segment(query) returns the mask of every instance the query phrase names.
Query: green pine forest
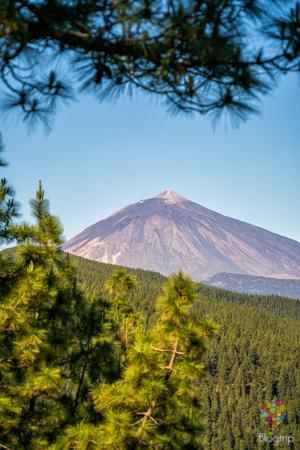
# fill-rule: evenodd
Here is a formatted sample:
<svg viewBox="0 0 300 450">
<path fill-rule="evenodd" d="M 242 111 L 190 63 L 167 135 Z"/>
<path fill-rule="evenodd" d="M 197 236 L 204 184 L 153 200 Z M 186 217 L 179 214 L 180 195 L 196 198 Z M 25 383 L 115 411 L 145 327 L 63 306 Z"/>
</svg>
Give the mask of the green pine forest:
<svg viewBox="0 0 300 450">
<path fill-rule="evenodd" d="M 51 214 L 50 207 L 40 182 L 34 199 L 30 202 L 34 224 L 23 223 L 18 217 L 18 209 L 13 190 L 5 178 L 0 182 L 0 245 L 10 244 L 14 247 L 0 252 L 0 449 L 23 450 L 165 449 L 239 450 L 284 448 L 299 449 L 300 397 L 299 357 L 300 333 L 300 303 L 286 298 L 244 295 L 216 289 L 193 282 L 181 271 L 167 279 L 158 273 L 103 264 L 68 255 L 63 252 L 62 228 L 58 219 Z M 287 404 L 287 417 L 278 434 L 293 437 L 293 442 L 275 444 L 257 441 L 259 433 L 266 430 L 259 413 L 261 402 L 278 398 Z"/>
<path fill-rule="evenodd" d="M 264 296 L 244 295 L 211 287 L 198 283 L 196 287 L 198 299 L 191 312 L 197 319 L 206 318 L 219 326 L 214 338 L 210 339 L 207 350 L 203 357 L 206 372 L 201 382 L 201 391 L 203 418 L 205 422 L 205 431 L 203 437 L 203 448 L 212 450 L 219 449 L 232 449 L 247 450 L 259 448 L 273 448 L 268 443 L 257 443 L 258 433 L 264 430 L 259 418 L 259 407 L 264 399 L 280 398 L 287 403 L 287 421 L 280 434 L 293 436 L 295 441 L 291 446 L 278 444 L 276 448 L 300 448 L 300 369 L 300 302 L 276 296 Z M 158 273 L 136 269 L 125 269 L 138 280 L 136 289 L 132 294 L 132 302 L 135 308 L 142 311 L 151 320 L 154 314 L 155 300 L 159 294 L 166 279 Z M 119 269 L 115 266 L 97 262 L 74 256 L 69 256 L 77 269 L 79 279 L 87 292 L 97 291 L 101 295 L 107 279 Z"/>
</svg>

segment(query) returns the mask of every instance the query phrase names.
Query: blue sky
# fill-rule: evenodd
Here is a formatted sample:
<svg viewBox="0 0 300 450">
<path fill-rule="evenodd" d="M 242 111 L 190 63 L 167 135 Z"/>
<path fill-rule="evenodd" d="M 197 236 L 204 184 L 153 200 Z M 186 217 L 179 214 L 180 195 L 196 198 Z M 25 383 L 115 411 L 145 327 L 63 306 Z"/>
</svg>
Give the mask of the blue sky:
<svg viewBox="0 0 300 450">
<path fill-rule="evenodd" d="M 263 100 L 261 115 L 251 118 L 237 129 L 218 127 L 213 130 L 208 119 L 196 116 L 192 119 L 184 116 L 170 117 L 164 107 L 149 101 L 148 97 L 122 98 L 116 103 L 98 103 L 92 96 L 86 96 L 69 107 L 64 107 L 57 116 L 51 134 L 45 134 L 42 128 L 29 135 L 25 126 L 16 119 L 4 120 L 0 117 L 0 127 L 6 147 L 6 157 L 11 163 L 5 174 L 13 184 L 17 192 L 17 198 L 22 204 L 23 219 L 30 220 L 28 201 L 33 196 L 39 179 L 43 182 L 53 212 L 59 216 L 63 224 L 66 237 L 70 238 L 85 227 L 109 215 L 125 205 L 154 196 L 167 187 L 198 203 L 229 216 L 243 220 L 300 241 L 300 79 L 289 75 L 272 94 Z"/>
</svg>

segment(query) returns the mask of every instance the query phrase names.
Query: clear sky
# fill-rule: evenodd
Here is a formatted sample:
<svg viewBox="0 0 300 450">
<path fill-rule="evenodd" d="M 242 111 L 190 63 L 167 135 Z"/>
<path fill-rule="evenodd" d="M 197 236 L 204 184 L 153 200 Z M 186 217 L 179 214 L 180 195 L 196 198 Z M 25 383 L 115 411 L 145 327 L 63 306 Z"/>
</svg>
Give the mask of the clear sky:
<svg viewBox="0 0 300 450">
<path fill-rule="evenodd" d="M 43 182 L 47 196 L 50 200 L 53 212 L 59 216 L 63 224 L 67 239 L 87 226 L 109 215 L 127 204 L 155 196 L 164 189 L 169 188 L 202 205 L 226 215 L 251 223 L 300 241 L 300 80 L 290 76 L 283 80 L 273 94 L 263 100 L 261 116 L 251 118 L 237 129 L 218 127 L 214 132 L 208 119 L 196 116 L 192 119 L 184 116 L 170 117 L 164 108 L 144 97 L 129 99 L 125 97 L 114 103 L 98 103 L 92 96 L 86 96 L 76 103 L 62 109 L 56 118 L 52 132 L 48 135 L 41 129 L 29 135 L 25 126 L 16 120 L 0 120 L 0 127 L 6 147 L 6 157 L 11 164 L 4 174 L 13 184 L 17 192 L 17 198 L 22 204 L 23 219 L 30 220 L 28 201 L 33 196 L 39 179 Z"/>
</svg>

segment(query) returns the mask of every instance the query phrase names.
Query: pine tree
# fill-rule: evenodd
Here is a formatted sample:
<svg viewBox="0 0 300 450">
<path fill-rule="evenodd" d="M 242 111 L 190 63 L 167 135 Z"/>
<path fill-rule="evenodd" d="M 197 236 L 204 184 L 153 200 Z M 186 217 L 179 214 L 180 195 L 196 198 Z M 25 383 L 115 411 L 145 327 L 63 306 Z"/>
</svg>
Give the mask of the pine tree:
<svg viewBox="0 0 300 450">
<path fill-rule="evenodd" d="M 129 345 L 130 339 L 130 334 L 136 324 L 137 320 L 142 319 L 140 314 L 134 311 L 133 307 L 132 298 L 130 298 L 130 294 L 136 286 L 136 279 L 125 270 L 123 269 L 118 269 L 106 283 L 106 288 L 112 297 L 111 314 L 111 318 L 115 329 L 116 337 L 121 343 L 123 352 L 125 353 Z"/>
<path fill-rule="evenodd" d="M 18 211 L 19 205 L 15 201 L 14 197 L 15 193 L 12 187 L 8 182 L 6 178 L 2 178 L 0 182 L 0 245 L 5 241 L 10 240 L 11 236 L 9 232 L 9 226 L 14 218 L 18 217 Z M 2 155 L 4 148 L 2 141 L 1 134 L 0 135 L 0 168 L 3 168 L 7 166 L 7 163 L 3 157 L 2 159 Z"/>
<path fill-rule="evenodd" d="M 45 196 L 40 182 L 35 199 L 31 201 L 32 213 L 35 219 L 35 225 L 22 224 L 11 227 L 10 231 L 19 244 L 16 253 L 16 262 L 18 273 L 10 290 L 3 290 L 0 309 L 0 444 L 15 449 L 33 449 L 46 448 L 55 441 L 59 432 L 71 423 L 93 414 L 89 393 L 90 385 L 103 379 L 108 380 L 114 370 L 111 337 L 105 330 L 104 317 L 105 308 L 101 300 L 84 298 L 76 284 L 75 271 L 61 250 L 62 238 L 62 229 L 58 219 L 49 213 L 49 203 Z"/>
<path fill-rule="evenodd" d="M 244 119 L 250 113 L 256 111 L 258 95 L 268 93 L 282 74 L 299 71 L 300 47 L 299 43 L 300 9 L 298 1 L 274 0 L 191 0 L 187 1 L 169 0 L 162 2 L 157 0 L 111 1 L 100 2 L 96 0 L 67 2 L 63 0 L 12 0 L 0 2 L 0 78 L 6 91 L 5 106 L 22 114 L 25 120 L 40 120 L 49 123 L 49 114 L 56 112 L 56 101 L 72 99 L 80 89 L 92 91 L 101 99 L 135 91 L 142 91 L 153 96 L 159 96 L 172 112 L 182 112 L 219 115 L 223 111 L 230 111 L 235 118 Z M 64 56 L 71 76 L 69 80 L 58 73 L 52 61 L 56 55 Z M 252 45 L 254 33 L 257 37 L 256 45 Z M 41 55 L 41 48 L 48 50 Z"/>
<path fill-rule="evenodd" d="M 96 410 L 104 416 L 105 420 L 103 425 L 99 427 L 95 448 L 100 449 L 110 448 L 129 449 L 153 448 L 176 449 L 200 449 L 202 444 L 201 432 L 203 428 L 203 415 L 201 411 L 200 382 L 203 372 L 203 366 L 200 361 L 205 348 L 205 340 L 214 333 L 214 326 L 207 322 L 200 323 L 190 317 L 190 310 L 196 298 L 194 284 L 180 272 L 177 276 L 172 276 L 165 285 L 163 295 L 157 300 L 155 325 L 151 331 L 147 332 L 140 326 L 135 331 L 135 339 L 128 351 L 128 360 L 121 379 L 110 385 L 101 385 L 92 392 Z"/>
<path fill-rule="evenodd" d="M 15 200 L 15 194 L 13 189 L 4 176 L 0 181 L 0 249 L 2 245 L 10 242 L 12 238 L 10 230 L 10 226 L 15 218 L 18 217 L 19 204 Z M 0 295 L 4 289 L 8 289 L 10 283 L 14 277 L 16 268 L 10 259 L 2 252 L 0 252 Z M 7 162 L 2 157 L 2 153 L 4 149 L 0 133 L 0 169 L 7 166 Z"/>
</svg>

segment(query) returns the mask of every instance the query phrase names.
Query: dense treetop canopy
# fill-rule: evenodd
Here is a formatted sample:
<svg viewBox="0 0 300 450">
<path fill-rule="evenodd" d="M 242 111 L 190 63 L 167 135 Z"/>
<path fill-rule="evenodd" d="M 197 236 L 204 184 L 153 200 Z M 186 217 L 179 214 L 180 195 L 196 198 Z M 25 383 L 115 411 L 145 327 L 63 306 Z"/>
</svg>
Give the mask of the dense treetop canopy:
<svg viewBox="0 0 300 450">
<path fill-rule="evenodd" d="M 259 96 L 269 91 L 282 73 L 300 72 L 300 7 L 297 1 L 266 0 L 103 0 L 0 0 L 0 75 L 6 97 L 5 108 L 18 110 L 25 120 L 41 120 L 47 123 L 52 116 L 59 99 L 70 100 L 82 89 L 91 90 L 101 99 L 124 92 L 129 94 L 137 89 L 158 97 L 167 105 L 171 112 L 196 112 L 217 117 L 224 111 L 230 111 L 233 118 L 243 119 L 256 110 Z"/>
</svg>

